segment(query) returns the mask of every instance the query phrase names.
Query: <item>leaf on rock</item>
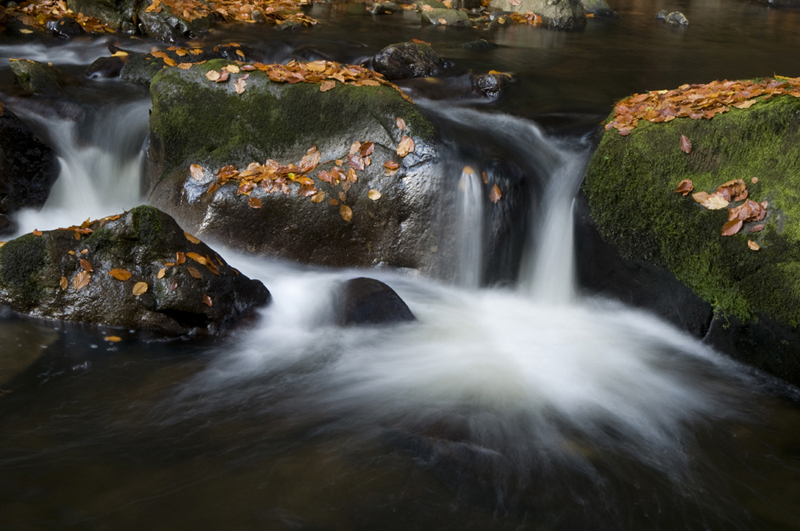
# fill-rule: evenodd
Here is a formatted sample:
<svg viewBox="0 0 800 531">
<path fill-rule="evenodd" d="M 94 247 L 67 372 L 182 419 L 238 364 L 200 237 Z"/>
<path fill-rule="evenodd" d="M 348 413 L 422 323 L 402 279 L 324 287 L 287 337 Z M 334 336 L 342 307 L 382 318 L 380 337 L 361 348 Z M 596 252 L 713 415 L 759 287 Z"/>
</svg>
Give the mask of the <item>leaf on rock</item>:
<svg viewBox="0 0 800 531">
<path fill-rule="evenodd" d="M 311 201 L 314 203 L 318 203 L 322 202 L 325 198 L 326 194 L 324 191 L 320 191 L 311 196 Z"/>
<path fill-rule="evenodd" d="M 429 4 L 425 4 L 421 6 L 422 11 L 428 12 L 432 12 L 434 8 L 430 5 Z"/>
<path fill-rule="evenodd" d="M 177 252 L 176 255 L 176 264 L 179 265 L 185 263 L 186 259 L 185 253 L 183 252 Z"/>
<path fill-rule="evenodd" d="M 204 179 L 204 170 L 202 166 L 198 164 L 191 164 L 190 167 L 190 173 L 192 178 L 199 181 Z"/>
<path fill-rule="evenodd" d="M 403 118 L 397 116 L 396 120 L 396 124 L 399 130 L 406 130 L 406 123 Z"/>
<path fill-rule="evenodd" d="M 760 247 L 757 242 L 750 240 L 748 240 L 747 244 L 750 249 L 754 251 L 758 251 L 760 248 Z"/>
<path fill-rule="evenodd" d="M 59 285 L 61 287 L 62 291 L 67 289 L 68 285 L 68 281 L 66 277 L 64 276 L 63 276 L 60 278 Z"/>
<path fill-rule="evenodd" d="M 234 88 L 237 94 L 242 95 L 245 90 L 246 85 L 246 81 L 244 77 L 240 77 L 234 84 Z"/>
<path fill-rule="evenodd" d="M 321 158 L 321 152 L 314 146 L 309 149 L 298 164 L 298 171 L 301 173 L 307 173 L 314 170 L 320 162 Z"/>
<path fill-rule="evenodd" d="M 202 256 L 197 253 L 191 252 L 187 252 L 186 256 L 199 263 L 202 265 L 206 265 L 206 258 Z"/>
<path fill-rule="evenodd" d="M 213 303 L 211 298 L 206 294 L 204 294 L 203 297 L 203 303 L 209 307 L 213 307 L 212 306 Z"/>
<path fill-rule="evenodd" d="M 131 273 L 124 269 L 115 268 L 110 270 L 108 274 L 114 278 L 120 281 L 126 281 L 131 278 Z"/>
<path fill-rule="evenodd" d="M 261 209 L 262 207 L 262 203 L 259 198 L 254 197 L 250 197 L 248 200 L 248 204 L 250 208 L 257 209 Z"/>
<path fill-rule="evenodd" d="M 192 66 L 192 63 L 190 63 L 182 62 L 177 65 L 177 69 L 178 68 L 182 70 L 190 70 Z"/>
<path fill-rule="evenodd" d="M 718 192 L 714 192 L 712 195 L 702 191 L 692 195 L 693 199 L 704 207 L 709 210 L 717 210 L 728 207 L 729 202 Z"/>
<path fill-rule="evenodd" d="M 192 235 L 186 232 L 184 232 L 184 234 L 187 240 L 194 244 L 198 244 L 202 242 L 199 239 Z"/>
<path fill-rule="evenodd" d="M 148 284 L 145 282 L 137 282 L 134 286 L 132 290 L 132 294 L 137 297 L 147 292 L 148 288 Z"/>
<path fill-rule="evenodd" d="M 444 25 L 448 24 L 447 23 L 447 20 L 444 18 L 438 18 L 437 20 L 439 24 Z"/>
<path fill-rule="evenodd" d="M 201 279 L 202 277 L 201 273 L 195 268 L 191 266 L 187 266 L 187 269 L 192 277 L 197 279 Z"/>
<path fill-rule="evenodd" d="M 84 259 L 80 259 L 79 263 L 80 263 L 81 268 L 88 272 L 92 272 L 93 270 L 92 266 L 88 261 Z"/>
<path fill-rule="evenodd" d="M 218 83 L 220 83 L 224 82 L 228 80 L 230 76 L 230 72 L 225 68 L 223 68 L 220 73 L 218 78 L 214 81 Z"/>
<path fill-rule="evenodd" d="M 396 170 L 399 168 L 399 164 L 397 162 L 393 161 L 388 161 L 383 164 L 383 165 L 386 169 L 391 170 Z"/>
<path fill-rule="evenodd" d="M 360 155 L 363 157 L 367 157 L 373 153 L 374 151 L 374 143 L 370 141 L 366 142 L 364 142 L 361 146 L 360 151 Z"/>
<path fill-rule="evenodd" d="M 104 339 L 106 341 L 114 343 L 119 342 L 122 340 L 121 337 L 117 336 L 105 336 Z"/>
<path fill-rule="evenodd" d="M 751 183 L 755 184 L 758 183 L 759 180 L 758 177 L 754 177 L 751 179 Z"/>
<path fill-rule="evenodd" d="M 749 230 L 750 233 L 756 233 L 761 231 L 765 228 L 766 224 L 759 224 L 752 226 Z"/>
<path fill-rule="evenodd" d="M 743 224 L 742 220 L 737 219 L 729 221 L 724 224 L 721 232 L 722 236 L 731 236 L 737 234 L 741 229 Z"/>
<path fill-rule="evenodd" d="M 164 278 L 164 277 L 166 273 L 166 268 L 162 268 L 158 271 L 157 276 L 157 278 L 160 279 Z"/>
<path fill-rule="evenodd" d="M 322 92 L 326 92 L 334 88 L 335 88 L 336 82 L 333 80 L 324 80 L 320 85 L 320 91 Z"/>
<path fill-rule="evenodd" d="M 204 75 L 211 81 L 218 81 L 220 78 L 220 72 L 214 70 L 210 70 Z"/>
<path fill-rule="evenodd" d="M 233 64 L 229 64 L 224 68 L 230 73 L 239 73 L 240 69 L 237 65 Z"/>
<path fill-rule="evenodd" d="M 371 200 L 376 201 L 381 198 L 382 195 L 378 190 L 372 189 L 368 191 L 368 196 Z"/>
<path fill-rule="evenodd" d="M 365 170 L 365 162 L 363 158 L 358 153 L 347 155 L 347 161 L 348 165 L 353 169 L 361 171 Z"/>
<path fill-rule="evenodd" d="M 85 271 L 81 271 L 76 274 L 73 280 L 73 286 L 75 290 L 79 290 L 86 286 L 90 282 L 91 278 L 90 274 Z"/>
<path fill-rule="evenodd" d="M 354 183 L 358 181 L 358 177 L 354 169 L 352 168 L 348 168 L 346 175 L 347 180 L 351 183 Z"/>
<path fill-rule="evenodd" d="M 398 156 L 403 157 L 407 156 L 410 153 L 414 152 L 415 146 L 413 139 L 407 136 L 404 136 L 398 145 L 396 152 Z"/>
<path fill-rule="evenodd" d="M 484 184 L 488 184 L 488 182 L 487 175 L 485 171 L 482 171 L 481 176 L 482 180 Z"/>
<path fill-rule="evenodd" d="M 340 212 L 339 210 L 340 215 L 344 221 L 349 222 L 351 221 L 353 213 L 351 208 L 344 204 L 341 204 L 340 207 Z"/>
<path fill-rule="evenodd" d="M 676 193 L 682 193 L 684 197 L 693 190 L 693 185 L 692 181 L 688 179 L 685 179 L 680 182 L 678 186 L 674 191 Z"/>
<path fill-rule="evenodd" d="M 692 149 L 692 144 L 690 140 L 684 135 L 681 135 L 680 140 L 680 146 L 681 150 L 688 154 L 691 153 Z"/>
<path fill-rule="evenodd" d="M 745 182 L 741 179 L 729 181 L 719 186 L 717 190 L 727 201 L 731 201 L 735 197 L 741 194 L 745 191 L 746 187 Z"/>
<path fill-rule="evenodd" d="M 174 292 L 178 287 L 178 283 L 177 282 L 173 282 L 170 287 L 170 293 Z"/>
<path fill-rule="evenodd" d="M 43 234 L 43 232 L 38 230 L 39 229 L 34 229 L 32 233 L 34 236 L 41 237 Z"/>
<path fill-rule="evenodd" d="M 500 190 L 496 183 L 492 188 L 489 195 L 490 200 L 494 203 L 496 203 L 501 199 L 502 195 Z"/>
</svg>

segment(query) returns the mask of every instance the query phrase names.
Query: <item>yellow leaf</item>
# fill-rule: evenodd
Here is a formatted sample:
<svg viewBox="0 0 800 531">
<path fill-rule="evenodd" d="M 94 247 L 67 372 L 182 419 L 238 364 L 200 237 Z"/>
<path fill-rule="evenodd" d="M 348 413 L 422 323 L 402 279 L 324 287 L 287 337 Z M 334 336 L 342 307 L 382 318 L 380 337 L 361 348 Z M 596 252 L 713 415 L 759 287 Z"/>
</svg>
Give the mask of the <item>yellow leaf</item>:
<svg viewBox="0 0 800 531">
<path fill-rule="evenodd" d="M 19 32 L 23 34 L 32 34 L 33 32 L 33 31 L 26 29 L 20 29 Z"/>
<path fill-rule="evenodd" d="M 320 92 L 325 92 L 335 88 L 336 82 L 332 80 L 326 80 L 321 83 L 320 88 Z"/>
<path fill-rule="evenodd" d="M 757 251 L 761 248 L 760 247 L 757 242 L 750 240 L 748 240 L 748 246 L 751 250 L 756 251 Z"/>
<path fill-rule="evenodd" d="M 234 64 L 230 64 L 225 67 L 228 72 L 233 73 L 238 73 L 240 72 L 240 68 L 236 65 Z"/>
<path fill-rule="evenodd" d="M 177 68 L 184 70 L 188 70 L 191 69 L 192 65 L 192 63 L 188 63 L 182 62 L 177 65 Z"/>
<path fill-rule="evenodd" d="M 137 297 L 147 292 L 148 288 L 148 284 L 145 282 L 137 282 L 134 286 L 132 291 L 133 295 Z"/>
<path fill-rule="evenodd" d="M 128 56 L 128 53 L 124 51 L 120 50 L 119 50 L 114 53 L 113 53 L 111 57 L 124 57 Z"/>
<path fill-rule="evenodd" d="M 184 232 L 184 234 L 187 240 L 194 244 L 198 244 L 202 242 L 199 239 L 192 235 L 186 232 Z"/>
<path fill-rule="evenodd" d="M 214 70 L 211 70 L 206 73 L 207 80 L 208 79 L 211 81 L 216 81 L 220 79 L 220 73 Z"/>
<path fill-rule="evenodd" d="M 67 277 L 62 276 L 60 279 L 59 284 L 62 290 L 66 290 L 68 286 L 68 280 L 65 278 Z"/>
<path fill-rule="evenodd" d="M 159 279 L 162 279 L 165 275 L 166 271 L 166 268 L 161 268 L 163 269 L 160 269 L 157 275 L 158 280 Z"/>
<path fill-rule="evenodd" d="M 198 164 L 191 164 L 190 167 L 190 173 L 192 178 L 196 180 L 203 180 L 204 176 L 204 171 L 202 166 Z"/>
<path fill-rule="evenodd" d="M 202 265 L 206 265 L 207 262 L 205 257 L 193 252 L 188 252 L 187 251 L 186 256 L 199 263 Z"/>
<path fill-rule="evenodd" d="M 374 189 L 370 189 L 368 193 L 368 196 L 371 200 L 376 201 L 381 198 L 382 194 L 378 191 Z"/>
<path fill-rule="evenodd" d="M 353 213 L 351 208 L 346 205 L 342 204 L 340 206 L 340 215 L 346 222 L 350 222 L 352 218 Z"/>
<path fill-rule="evenodd" d="M 117 336 L 108 336 L 104 337 L 104 340 L 114 343 L 122 341 L 121 340 L 121 338 Z"/>
</svg>

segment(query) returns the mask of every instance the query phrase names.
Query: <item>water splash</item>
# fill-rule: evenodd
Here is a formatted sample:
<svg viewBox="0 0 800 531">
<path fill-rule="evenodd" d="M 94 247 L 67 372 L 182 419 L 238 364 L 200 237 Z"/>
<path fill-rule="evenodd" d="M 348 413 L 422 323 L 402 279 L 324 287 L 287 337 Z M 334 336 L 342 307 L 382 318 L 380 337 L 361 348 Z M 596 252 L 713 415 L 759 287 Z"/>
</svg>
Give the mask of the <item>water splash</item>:
<svg viewBox="0 0 800 531">
<path fill-rule="evenodd" d="M 483 248 L 483 200 L 479 178 L 472 168 L 465 167 L 459 179 L 458 186 L 458 199 L 456 237 L 459 255 L 457 282 L 462 288 L 479 288 L 482 277 Z"/>
</svg>

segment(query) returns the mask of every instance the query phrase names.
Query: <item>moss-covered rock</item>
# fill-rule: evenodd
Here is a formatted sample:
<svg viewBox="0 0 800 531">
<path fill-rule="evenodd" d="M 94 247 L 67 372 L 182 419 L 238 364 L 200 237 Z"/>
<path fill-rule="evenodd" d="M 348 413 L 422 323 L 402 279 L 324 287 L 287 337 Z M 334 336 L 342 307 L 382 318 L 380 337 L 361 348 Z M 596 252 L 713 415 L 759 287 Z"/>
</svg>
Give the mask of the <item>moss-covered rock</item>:
<svg viewBox="0 0 800 531">
<path fill-rule="evenodd" d="M 50 65 L 35 61 L 24 59 L 11 59 L 10 62 L 11 69 L 18 85 L 29 95 L 58 96 L 65 87 L 79 84 L 76 80 L 57 68 Z"/>
<path fill-rule="evenodd" d="M 269 303 L 270 293 L 259 281 L 249 279 L 229 266 L 208 246 L 186 235 L 171 217 L 152 207 L 142 206 L 120 215 L 71 228 L 47 231 L 39 235 L 28 234 L 4 244 L 0 249 L 0 303 L 19 313 L 44 318 L 118 327 L 151 329 L 170 334 L 194 332 L 214 332 L 231 325 L 257 307 Z M 80 275 L 88 275 L 86 284 L 82 286 Z M 134 289 L 137 285 L 147 289 L 139 292 Z"/>
<path fill-rule="evenodd" d="M 508 0 L 491 0 L 490 6 L 504 11 L 514 11 L 523 13 L 532 11 L 541 16 L 545 25 L 555 29 L 565 29 L 570 30 L 583 28 L 586 24 L 586 12 L 580 0 L 523 0 L 515 5 Z"/>
<path fill-rule="evenodd" d="M 743 326 L 758 327 L 766 323 L 779 323 L 783 329 L 799 330 L 800 322 L 800 144 L 800 99 L 786 96 L 759 102 L 747 110 L 733 109 L 708 121 L 679 118 L 667 123 L 657 124 L 641 121 L 629 136 L 621 136 L 614 130 L 605 132 L 589 166 L 584 187 L 594 220 L 604 240 L 615 246 L 624 258 L 646 262 L 669 271 L 703 300 L 712 305 L 718 320 L 734 319 Z M 755 223 L 748 223 L 738 235 L 721 236 L 721 227 L 728 219 L 728 209 L 707 210 L 693 200 L 673 191 L 682 179 L 692 179 L 695 191 L 711 192 L 726 181 L 744 179 L 751 200 L 768 202 L 766 226 L 761 232 L 748 232 Z M 685 135 L 694 145 L 688 155 L 680 149 L 680 135 Z M 748 240 L 756 242 L 761 250 L 749 249 Z M 800 342 L 795 343 L 800 357 Z"/>
<path fill-rule="evenodd" d="M 287 258 L 306 263 L 337 266 L 362 266 L 383 265 L 429 269 L 432 259 L 431 250 L 438 247 L 437 196 L 443 184 L 435 166 L 438 156 L 434 128 L 418 109 L 390 87 L 337 85 L 324 93 L 316 83 L 273 83 L 260 71 L 249 72 L 244 93 L 237 95 L 234 85 L 245 73 L 233 74 L 226 83 L 210 82 L 205 74 L 213 69 L 218 71 L 230 62 L 218 59 L 186 70 L 171 68 L 158 73 L 151 86 L 153 105 L 147 175 L 150 201 L 176 216 L 183 224 L 198 233 L 253 252 Z M 283 164 L 297 163 L 311 146 L 318 146 L 323 164 L 309 175 L 318 189 L 326 193 L 325 201 L 317 202 L 298 194 L 298 184 L 291 183 L 291 193 L 267 192 L 258 187 L 249 195 L 262 203 L 262 208 L 249 208 L 247 195 L 237 195 L 237 182 L 228 183 L 214 193 L 206 193 L 220 167 L 231 164 L 242 170 L 254 161 L 263 164 L 269 157 Z M 320 180 L 318 169 L 330 170 L 338 160 L 345 159 L 353 142 L 375 142 L 370 165 L 358 172 L 358 180 L 347 189 Z M 400 139 L 407 135 L 414 139 L 416 150 L 403 159 L 395 153 Z M 199 180 L 190 176 L 190 164 L 200 164 L 206 171 Z M 400 164 L 397 173 L 388 174 L 382 164 L 391 161 Z M 352 220 L 346 221 L 341 215 L 342 203 L 352 210 Z M 396 118 L 404 118 L 407 129 L 398 129 Z M 376 201 L 368 196 L 370 189 L 382 194 Z"/>
<path fill-rule="evenodd" d="M 129 33 L 135 32 L 135 27 L 133 23 L 134 15 L 137 6 L 139 2 L 136 0 L 67 0 L 67 5 L 73 12 L 96 18 L 116 31 L 121 31 Z"/>
<path fill-rule="evenodd" d="M 13 213 L 22 208 L 39 208 L 43 206 L 59 173 L 59 164 L 55 153 L 34 134 L 27 127 L 14 113 L 0 103 L 0 234 L 14 231 Z"/>
</svg>

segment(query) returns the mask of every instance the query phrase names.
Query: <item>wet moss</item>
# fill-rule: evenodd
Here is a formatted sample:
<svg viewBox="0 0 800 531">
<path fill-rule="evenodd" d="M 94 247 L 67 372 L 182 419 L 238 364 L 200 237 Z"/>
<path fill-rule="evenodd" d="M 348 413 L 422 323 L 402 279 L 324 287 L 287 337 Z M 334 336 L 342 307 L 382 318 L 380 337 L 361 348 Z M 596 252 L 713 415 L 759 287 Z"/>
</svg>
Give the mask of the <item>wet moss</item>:
<svg viewBox="0 0 800 531">
<path fill-rule="evenodd" d="M 645 260 L 666 268 L 719 311 L 747 321 L 759 314 L 768 315 L 795 326 L 800 324 L 800 212 L 800 99 L 784 96 L 761 102 L 746 110 L 734 109 L 709 121 L 683 118 L 664 124 L 641 123 L 628 137 L 622 137 L 615 131 L 606 132 L 590 163 L 584 187 L 595 220 L 604 239 L 614 244 L 626 258 Z M 682 179 L 692 179 L 696 190 L 714 191 L 723 182 L 742 178 L 747 184 L 751 199 L 770 202 L 766 229 L 758 234 L 741 233 L 731 237 L 721 237 L 721 227 L 727 219 L 727 210 L 709 211 L 673 190 Z M 693 142 L 693 151 L 687 155 L 680 150 L 680 137 L 683 133 Z M 756 253 L 746 246 L 748 238 L 760 244 L 762 249 Z M 758 183 L 752 184 L 751 177 L 758 177 Z"/>
<path fill-rule="evenodd" d="M 149 206 L 140 206 L 135 208 L 131 211 L 134 230 L 138 236 L 140 245 L 151 245 L 159 240 L 162 228 L 160 217 L 160 212 L 156 208 Z"/>
<path fill-rule="evenodd" d="M 24 305 L 34 306 L 40 297 L 42 288 L 39 282 L 39 274 L 45 266 L 47 253 L 45 239 L 29 234 L 6 243 L 0 250 L 0 284 L 15 294 Z"/>
</svg>

